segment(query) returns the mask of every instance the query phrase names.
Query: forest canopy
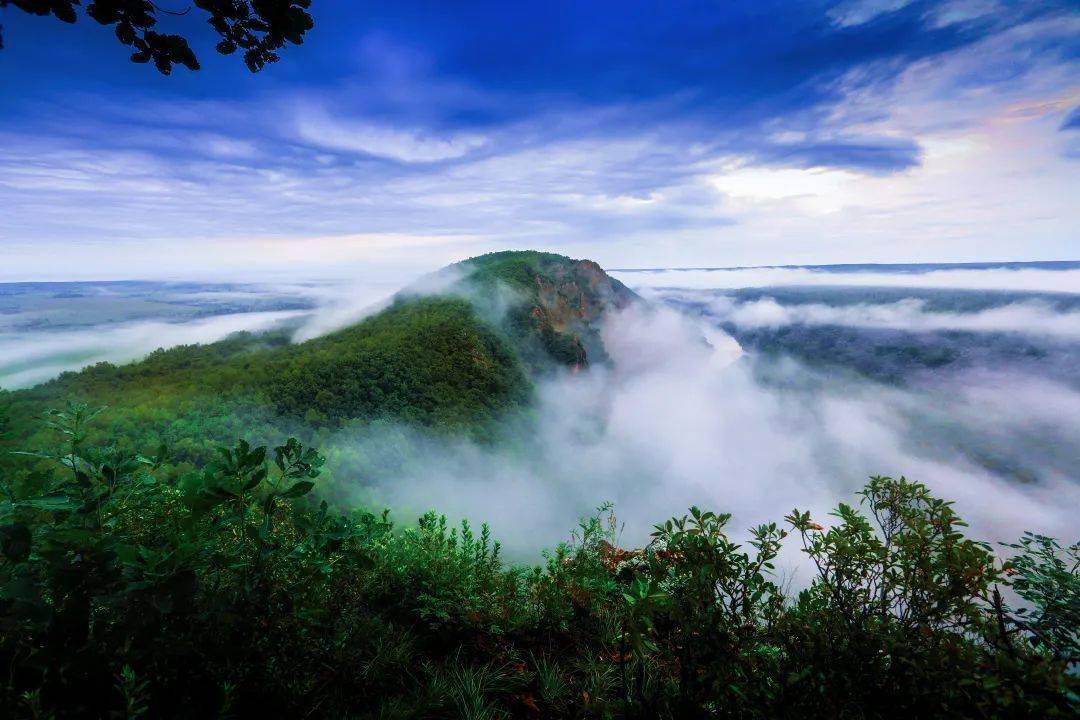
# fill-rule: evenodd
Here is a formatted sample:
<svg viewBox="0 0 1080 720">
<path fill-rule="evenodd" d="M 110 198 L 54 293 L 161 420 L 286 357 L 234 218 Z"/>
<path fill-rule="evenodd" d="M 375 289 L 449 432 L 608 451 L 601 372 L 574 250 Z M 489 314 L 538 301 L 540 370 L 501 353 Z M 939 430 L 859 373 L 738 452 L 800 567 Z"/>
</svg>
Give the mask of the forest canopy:
<svg viewBox="0 0 1080 720">
<path fill-rule="evenodd" d="M 86 443 L 88 426 L 101 416 L 98 410 L 75 404 L 46 415 L 57 442 L 37 454 L 54 468 L 18 484 L 0 478 L 0 705 L 17 717 L 587 717 L 591 718 L 1076 717 L 1080 679 L 1070 668 L 1080 659 L 1080 546 L 1063 548 L 1049 538 L 1028 534 L 1012 547 L 1013 557 L 1001 564 L 988 545 L 969 539 L 952 507 L 915 482 L 876 476 L 864 487 L 858 506 L 840 505 L 828 520 L 795 509 L 782 521 L 758 525 L 743 542 L 728 535 L 728 515 L 697 509 L 657 524 L 648 546 L 620 548 L 616 516 L 604 506 L 536 567 L 505 565 L 487 527 L 453 526 L 434 512 L 401 529 L 383 512 L 340 512 L 311 498 L 324 462 L 320 453 L 290 438 L 271 450 L 241 441 L 178 483 L 158 478 L 169 448 L 140 456 Z M 816 569 L 807 587 L 792 594 L 773 570 L 781 547 L 794 541 Z M 1004 600 L 1009 587 L 1022 604 Z"/>
<path fill-rule="evenodd" d="M 541 253 L 495 253 L 449 268 L 434 293 L 411 288 L 362 321 L 304 342 L 292 342 L 296 328 L 237 334 L 217 343 L 161 349 L 128 366 L 103 363 L 0 398 L 0 706 L 13 717 L 703 718 L 1074 717 L 1080 707 L 1080 548 L 1032 532 L 997 548 L 970 536 L 952 504 L 908 478 L 872 477 L 855 499 L 823 518 L 797 508 L 738 534 L 723 509 L 690 508 L 685 515 L 657 519 L 650 538 L 638 547 L 624 547 L 616 509 L 604 504 L 557 545 L 526 561 L 508 562 L 487 525 L 454 524 L 435 509 L 403 524 L 380 506 L 355 499 L 367 478 L 342 464 L 334 433 L 386 423 L 488 447 L 506 441 L 509 429 L 535 431 L 535 392 L 541 379 L 609 363 L 598 325 L 607 313 L 644 302 L 592 263 Z M 801 557 L 806 576 L 793 584 L 784 550 Z M 415 452 L 406 442 L 389 454 Z"/>
</svg>

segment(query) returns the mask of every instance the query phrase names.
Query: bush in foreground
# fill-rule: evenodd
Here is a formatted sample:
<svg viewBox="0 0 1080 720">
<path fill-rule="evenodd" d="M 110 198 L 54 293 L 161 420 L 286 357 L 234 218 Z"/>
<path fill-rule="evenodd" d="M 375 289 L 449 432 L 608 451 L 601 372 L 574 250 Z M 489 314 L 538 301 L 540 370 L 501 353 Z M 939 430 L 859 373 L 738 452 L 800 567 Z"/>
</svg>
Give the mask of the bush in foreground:
<svg viewBox="0 0 1080 720">
<path fill-rule="evenodd" d="M 340 513 L 310 499 L 323 459 L 293 439 L 270 451 L 243 443 L 221 450 L 216 461 L 171 483 L 154 477 L 167 451 L 144 457 L 86 445 L 86 428 L 95 413 L 76 405 L 48 416 L 60 446 L 44 454 L 57 469 L 0 485 L 0 712 L 11 717 L 669 718 L 1072 717 L 1080 707 L 1077 661 L 1080 602 L 1079 548 L 1030 534 L 1011 547 L 1017 557 L 999 564 L 987 545 L 967 539 L 952 506 L 907 479 L 872 478 L 858 508 L 840 505 L 827 528 L 797 509 L 780 523 L 756 527 L 744 546 L 726 535 L 727 516 L 699 510 L 657 525 L 650 545 L 634 551 L 617 547 L 615 520 L 605 507 L 534 568 L 506 566 L 486 528 L 448 527 L 445 518 L 428 513 L 414 527 L 396 529 L 384 513 Z M 781 544 L 798 541 L 817 572 L 810 586 L 793 597 L 785 594 L 771 571 Z M 1009 585 L 1025 606 L 1014 610 L 1001 594 Z"/>
</svg>

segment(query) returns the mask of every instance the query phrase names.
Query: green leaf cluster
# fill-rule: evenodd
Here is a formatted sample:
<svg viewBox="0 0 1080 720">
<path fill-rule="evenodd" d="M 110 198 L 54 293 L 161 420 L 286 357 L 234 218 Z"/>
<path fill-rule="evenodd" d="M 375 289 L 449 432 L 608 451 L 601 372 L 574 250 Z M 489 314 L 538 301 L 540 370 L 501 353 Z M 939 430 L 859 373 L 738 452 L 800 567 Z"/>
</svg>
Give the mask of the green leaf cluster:
<svg viewBox="0 0 1080 720">
<path fill-rule="evenodd" d="M 1075 717 L 1078 710 L 1076 547 L 1028 534 L 1012 547 L 1018 555 L 1000 564 L 986 545 L 967 538 L 952 506 L 906 478 L 873 477 L 863 491 L 861 508 L 841 504 L 826 527 L 802 511 L 752 529 L 745 544 L 728 535 L 730 516 L 696 508 L 656 525 L 650 544 L 634 550 L 619 547 L 619 524 L 608 505 L 586 520 L 536 568 L 506 565 L 487 527 L 455 526 L 433 511 L 409 527 L 395 528 L 387 513 L 341 512 L 314 498 L 324 459 L 293 437 L 272 450 L 241 440 L 178 479 L 163 478 L 167 448 L 145 457 L 91 444 L 89 422 L 108 416 L 75 403 L 46 416 L 54 447 L 35 455 L 51 469 L 0 487 L 0 707 L 11 717 L 563 717 L 568 718 Z M 776 557 L 792 534 L 816 571 L 803 590 L 790 595 L 775 574 Z M 1014 611 L 1002 597 L 1011 592 L 1027 603 Z"/>
</svg>

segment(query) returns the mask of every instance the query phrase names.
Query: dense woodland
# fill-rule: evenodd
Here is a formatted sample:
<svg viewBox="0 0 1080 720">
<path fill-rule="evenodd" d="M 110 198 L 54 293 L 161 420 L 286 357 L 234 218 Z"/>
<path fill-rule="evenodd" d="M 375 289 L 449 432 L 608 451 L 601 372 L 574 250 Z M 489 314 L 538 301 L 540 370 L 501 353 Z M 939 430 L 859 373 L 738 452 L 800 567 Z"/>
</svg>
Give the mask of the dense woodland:
<svg viewBox="0 0 1080 720">
<path fill-rule="evenodd" d="M 234 443 L 239 436 L 268 445 L 289 434 L 322 445 L 333 431 L 350 424 L 389 421 L 407 424 L 435 433 L 460 433 L 484 443 L 502 439 L 509 424 L 528 415 L 532 391 L 530 378 L 556 368 L 605 361 L 594 322 L 608 309 L 636 301 L 634 294 L 593 264 L 541 252 L 503 252 L 483 256 L 447 269 L 443 292 L 434 296 L 406 290 L 386 309 L 354 325 L 303 343 L 290 344 L 291 328 L 257 335 L 240 333 L 217 343 L 161 349 L 139 362 L 121 366 L 103 363 L 9 395 L 10 436 L 0 440 L 0 469 L 19 478 L 40 464 L 5 452 L 48 443 L 38 418 L 46 411 L 72 401 L 111 409 L 90 432 L 90 442 L 113 445 L 131 453 L 165 444 L 170 450 L 166 474 L 176 478 L 213 458 L 217 445 Z"/>
<path fill-rule="evenodd" d="M 1001 565 L 991 548 L 967 538 L 951 506 L 906 479 L 873 478 L 857 506 L 841 505 L 823 524 L 796 509 L 780 522 L 761 525 L 741 544 L 724 532 L 728 516 L 699 510 L 659 523 L 648 547 L 631 551 L 616 546 L 617 521 L 604 507 L 535 567 L 506 566 L 486 528 L 448 527 L 445 518 L 430 513 L 406 528 L 396 528 L 388 516 L 358 509 L 344 515 L 313 499 L 323 458 L 293 439 L 271 450 L 241 442 L 179 482 L 158 479 L 164 455 L 132 455 L 85 441 L 96 412 L 73 405 L 47 417 L 57 442 L 40 456 L 56 468 L 17 485 L 3 481 L 0 581 L 0 705 L 8 717 L 620 717 L 1076 717 L 1080 679 L 1070 668 L 1080 659 L 1080 547 L 1060 548 L 1053 540 L 1031 534 L 1009 549 L 1014 558 Z M 797 542 L 817 570 L 811 585 L 798 593 L 784 592 L 772 570 L 779 547 Z M 1023 610 L 1002 598 L 1005 587 L 1017 595 Z"/>
<path fill-rule="evenodd" d="M 998 549 L 969 538 L 950 504 L 907 479 L 872 478 L 856 503 L 820 519 L 794 509 L 786 518 L 768 518 L 745 539 L 727 535 L 728 515 L 692 508 L 687 516 L 660 521 L 646 548 L 620 548 L 615 512 L 603 506 L 534 566 L 505 563 L 486 527 L 452 527 L 436 512 L 397 525 L 387 511 L 335 504 L 335 485 L 364 481 L 334 473 L 316 447 L 341 427 L 390 421 L 494 443 L 508 424 L 529 422 L 532 379 L 551 368 L 606 361 L 590 323 L 610 308 L 637 300 L 593 265 L 532 252 L 482 257 L 440 297 L 400 296 L 388 309 L 349 328 L 306 343 L 290 344 L 288 331 L 165 350 L 129 366 L 100 365 L 0 399 L 0 713 L 7 717 L 705 718 L 1076 717 L 1080 705 L 1080 548 L 1033 534 Z M 800 548 L 812 577 L 789 588 L 774 567 L 780 548 Z"/>
</svg>

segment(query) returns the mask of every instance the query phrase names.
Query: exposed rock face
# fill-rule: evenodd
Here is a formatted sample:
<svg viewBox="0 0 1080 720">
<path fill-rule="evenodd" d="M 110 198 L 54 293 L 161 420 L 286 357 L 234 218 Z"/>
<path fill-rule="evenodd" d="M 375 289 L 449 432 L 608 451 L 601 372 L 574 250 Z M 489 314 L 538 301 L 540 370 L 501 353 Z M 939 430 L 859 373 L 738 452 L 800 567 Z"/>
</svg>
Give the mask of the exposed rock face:
<svg viewBox="0 0 1080 720">
<path fill-rule="evenodd" d="M 35 417 L 73 397 L 113 408 L 116 433 L 135 423 L 154 423 L 156 437 L 176 437 L 186 457 L 211 456 L 215 445 L 234 441 L 240 422 L 255 422 L 264 432 L 279 432 L 274 416 L 288 417 L 309 425 L 334 427 L 345 422 L 386 420 L 451 432 L 465 432 L 478 441 L 496 438 L 510 418 L 529 408 L 535 398 L 533 379 L 556 368 L 579 368 L 608 361 L 599 330 L 609 314 L 642 300 L 594 263 L 537 252 L 505 252 L 474 258 L 421 281 L 398 295 L 386 308 L 350 326 L 297 343 L 290 343 L 291 328 L 262 335 L 239 335 L 208 345 L 182 346 L 156 352 L 144 360 L 121 366 L 101 364 L 13 395 L 19 417 Z M 224 407 L 239 420 L 217 418 Z M 24 446 L 35 444 L 28 435 L 17 439 Z M 201 434 L 197 441 L 186 432 L 197 427 Z"/>
<path fill-rule="evenodd" d="M 621 282 L 609 276 L 593 261 L 572 259 L 555 254 L 524 251 L 508 251 L 481 256 L 460 263 L 456 268 L 465 273 L 462 283 L 479 299 L 502 298 L 500 324 L 516 344 L 523 360 L 534 372 L 550 369 L 552 363 L 577 369 L 608 361 L 599 330 L 605 315 L 625 308 L 642 300 Z"/>
</svg>

